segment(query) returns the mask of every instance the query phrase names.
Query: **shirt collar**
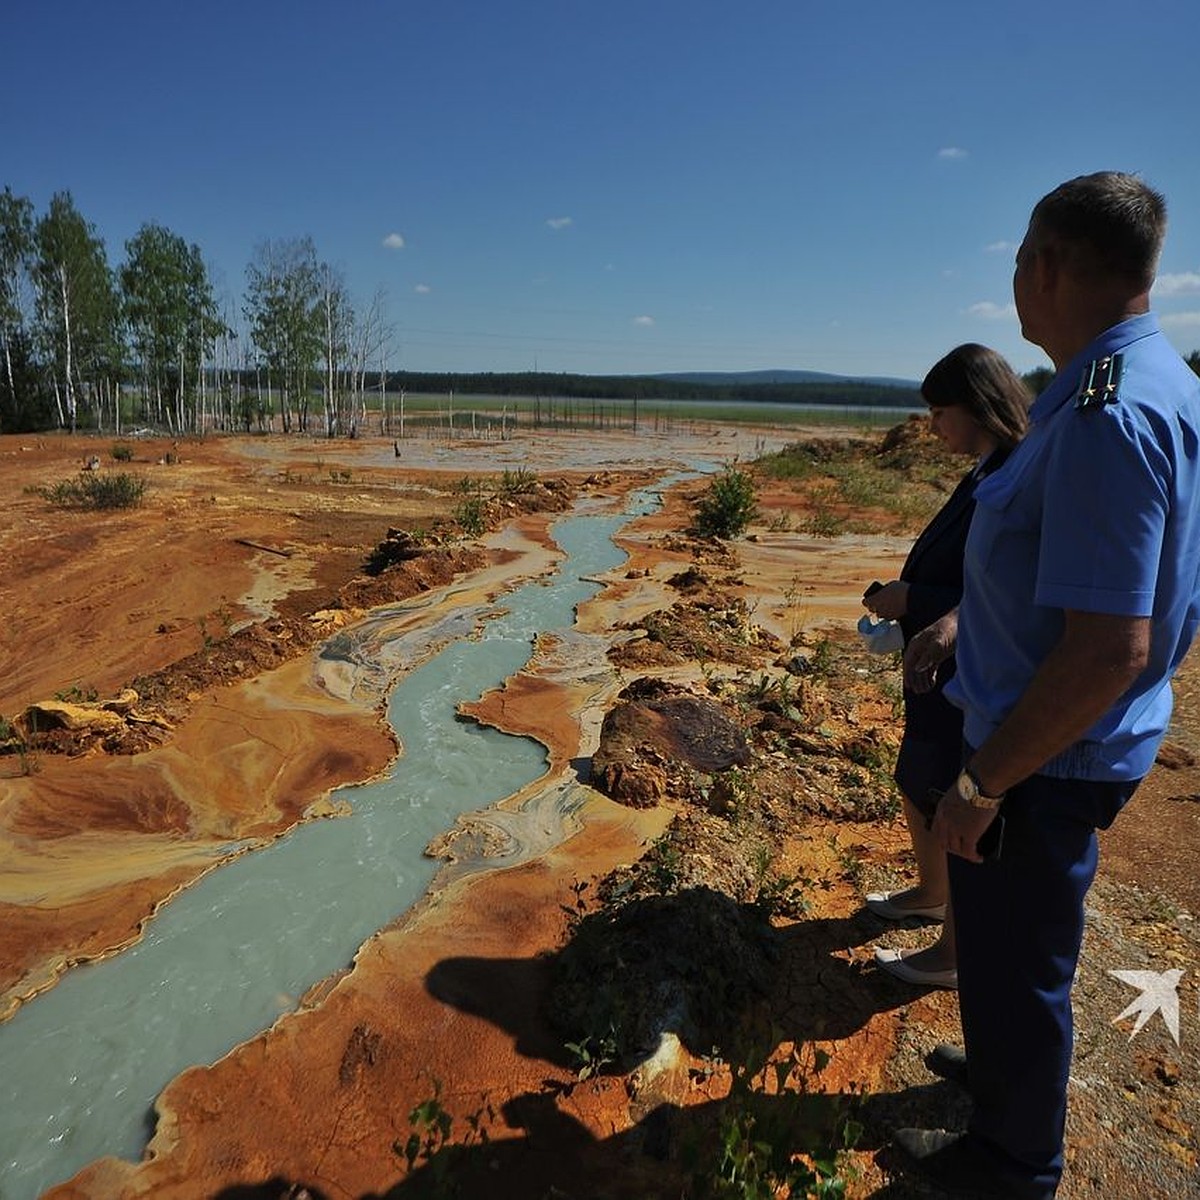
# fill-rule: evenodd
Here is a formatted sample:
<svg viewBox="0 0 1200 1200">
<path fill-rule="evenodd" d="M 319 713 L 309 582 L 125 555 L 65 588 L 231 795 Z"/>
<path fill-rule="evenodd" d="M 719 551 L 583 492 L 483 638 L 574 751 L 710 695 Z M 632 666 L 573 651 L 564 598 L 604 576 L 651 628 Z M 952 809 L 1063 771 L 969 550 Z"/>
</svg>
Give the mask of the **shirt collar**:
<svg viewBox="0 0 1200 1200">
<path fill-rule="evenodd" d="M 1109 328 L 1087 345 L 1059 372 L 1031 406 L 1029 415 L 1032 422 L 1043 419 L 1056 411 L 1078 391 L 1084 366 L 1096 359 L 1120 352 L 1134 342 L 1159 332 L 1158 320 L 1151 311 L 1128 318 Z"/>
</svg>

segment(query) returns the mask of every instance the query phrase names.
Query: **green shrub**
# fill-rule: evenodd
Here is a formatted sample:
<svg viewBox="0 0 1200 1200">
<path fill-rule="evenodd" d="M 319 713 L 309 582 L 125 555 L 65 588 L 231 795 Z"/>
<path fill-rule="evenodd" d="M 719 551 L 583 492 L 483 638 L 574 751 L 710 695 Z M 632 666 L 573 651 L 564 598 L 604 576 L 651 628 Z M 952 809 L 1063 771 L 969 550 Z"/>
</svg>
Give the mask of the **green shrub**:
<svg viewBox="0 0 1200 1200">
<path fill-rule="evenodd" d="M 486 515 L 485 502 L 480 495 L 466 497 L 454 510 L 454 518 L 466 536 L 477 537 L 483 534 L 486 529 Z"/>
<path fill-rule="evenodd" d="M 118 442 L 113 444 L 111 451 L 111 456 L 115 461 L 122 462 L 128 462 L 132 460 L 133 456 L 133 447 L 127 443 L 123 442 Z"/>
<path fill-rule="evenodd" d="M 823 503 L 819 503 L 804 521 L 802 527 L 802 531 L 809 536 L 825 538 L 833 538 L 846 531 L 847 522 L 845 518 L 835 512 Z"/>
<path fill-rule="evenodd" d="M 501 493 L 508 496 L 527 493 L 533 489 L 537 482 L 537 478 L 535 474 L 523 468 L 515 470 L 505 469 L 502 476 L 499 489 Z"/>
<path fill-rule="evenodd" d="M 135 507 L 140 504 L 146 487 L 146 481 L 141 477 L 126 473 L 106 474 L 83 472 L 76 478 L 53 485 L 35 489 L 37 493 L 55 505 L 90 510 L 106 510 Z"/>
<path fill-rule="evenodd" d="M 753 480 L 748 474 L 728 466 L 694 503 L 696 515 L 695 528 L 700 535 L 728 539 L 742 534 L 757 513 L 756 492 Z"/>
</svg>

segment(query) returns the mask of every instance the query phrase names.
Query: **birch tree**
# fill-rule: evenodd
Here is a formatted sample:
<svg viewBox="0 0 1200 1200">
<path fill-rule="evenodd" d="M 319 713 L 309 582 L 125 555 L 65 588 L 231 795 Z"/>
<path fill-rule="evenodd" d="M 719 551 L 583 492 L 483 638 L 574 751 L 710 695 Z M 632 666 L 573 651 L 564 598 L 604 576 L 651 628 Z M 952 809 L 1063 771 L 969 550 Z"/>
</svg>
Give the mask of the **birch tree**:
<svg viewBox="0 0 1200 1200">
<path fill-rule="evenodd" d="M 366 376 L 370 363 L 374 361 L 386 361 L 388 347 L 394 331 L 387 321 L 385 310 L 385 292 L 377 289 L 370 304 L 356 322 L 352 361 L 353 377 L 352 393 L 354 400 L 351 433 L 353 437 L 357 432 L 358 422 L 366 418 Z M 386 409 L 386 371 L 380 370 L 380 390 L 381 412 Z"/>
<path fill-rule="evenodd" d="M 60 425 L 76 430 L 80 395 L 89 389 L 98 398 L 119 371 L 120 337 L 117 298 L 103 242 L 78 211 L 69 192 L 54 195 L 47 212 L 36 225 L 34 275 L 37 292 L 36 305 L 43 345 L 49 361 Z"/>
<path fill-rule="evenodd" d="M 323 384 L 326 431 L 328 437 L 351 431 L 347 419 L 346 389 L 344 375 L 354 324 L 354 314 L 342 276 L 327 264 L 320 264 L 320 314 L 323 338 L 324 378 Z"/>
<path fill-rule="evenodd" d="M 145 396 L 159 422 L 164 420 L 177 431 L 201 427 L 197 396 L 204 392 L 204 369 L 223 324 L 218 318 L 212 286 L 199 248 L 158 224 L 147 223 L 126 244 L 126 260 L 120 271 L 121 290 L 132 346 L 138 360 Z"/>
<path fill-rule="evenodd" d="M 31 274 L 34 258 L 34 209 L 30 200 L 14 195 L 7 186 L 0 196 L 0 342 L 3 354 L 3 374 L 0 380 L 0 433 L 36 428 L 48 415 L 43 402 L 43 392 L 36 374 L 29 317 L 32 306 L 32 285 Z"/>
<path fill-rule="evenodd" d="M 283 430 L 291 432 L 293 406 L 300 431 L 307 431 L 310 383 L 322 353 L 319 272 L 315 249 L 310 237 L 262 242 L 247 269 L 245 315 L 250 326 L 250 338 L 266 371 L 268 395 L 273 387 L 279 388 Z"/>
</svg>

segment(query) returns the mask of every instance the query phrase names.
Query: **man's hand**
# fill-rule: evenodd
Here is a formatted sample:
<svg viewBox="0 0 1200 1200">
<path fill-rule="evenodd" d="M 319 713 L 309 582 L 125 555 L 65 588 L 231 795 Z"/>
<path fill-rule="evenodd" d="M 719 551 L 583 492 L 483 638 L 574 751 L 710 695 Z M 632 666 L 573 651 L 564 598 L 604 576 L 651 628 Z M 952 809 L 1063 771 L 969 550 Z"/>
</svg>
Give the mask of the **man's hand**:
<svg viewBox="0 0 1200 1200">
<path fill-rule="evenodd" d="M 945 850 L 975 863 L 979 863 L 984 860 L 977 850 L 978 842 L 997 816 L 1000 809 L 982 809 L 969 804 L 960 796 L 956 786 L 952 786 L 944 794 L 937 807 L 932 827 L 935 841 Z"/>
<path fill-rule="evenodd" d="M 954 654 L 957 640 L 957 609 L 954 609 L 915 635 L 906 646 L 903 663 L 905 686 L 911 691 L 922 693 L 932 689 L 937 668 L 941 663 Z"/>
<path fill-rule="evenodd" d="M 895 620 L 906 615 L 909 584 L 899 580 L 895 580 L 863 597 L 863 604 L 872 613 L 885 620 Z"/>
</svg>

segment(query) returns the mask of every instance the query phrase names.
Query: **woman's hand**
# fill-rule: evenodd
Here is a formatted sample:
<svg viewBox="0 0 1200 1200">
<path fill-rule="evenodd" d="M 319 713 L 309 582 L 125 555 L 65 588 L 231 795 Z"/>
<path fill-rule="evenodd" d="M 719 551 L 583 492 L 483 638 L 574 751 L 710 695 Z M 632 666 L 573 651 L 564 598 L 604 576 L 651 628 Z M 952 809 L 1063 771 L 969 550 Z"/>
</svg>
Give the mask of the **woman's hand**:
<svg viewBox="0 0 1200 1200">
<path fill-rule="evenodd" d="M 884 620 L 895 620 L 906 615 L 909 584 L 903 581 L 895 580 L 863 597 L 863 604 L 871 612 Z"/>
<path fill-rule="evenodd" d="M 904 684 L 909 690 L 919 693 L 927 692 L 933 688 L 937 667 L 954 654 L 957 640 L 957 609 L 953 609 L 935 622 L 918 632 L 907 644 L 903 658 Z"/>
</svg>

